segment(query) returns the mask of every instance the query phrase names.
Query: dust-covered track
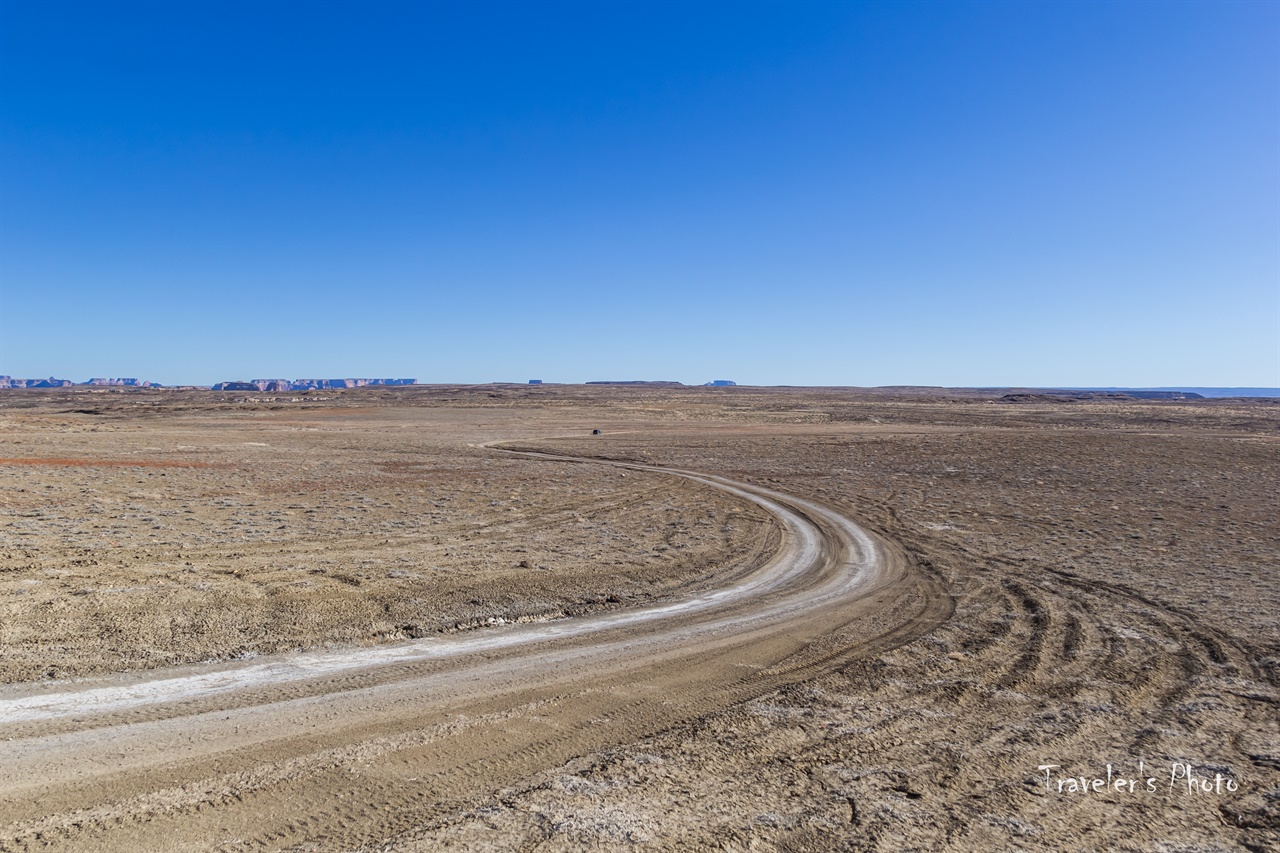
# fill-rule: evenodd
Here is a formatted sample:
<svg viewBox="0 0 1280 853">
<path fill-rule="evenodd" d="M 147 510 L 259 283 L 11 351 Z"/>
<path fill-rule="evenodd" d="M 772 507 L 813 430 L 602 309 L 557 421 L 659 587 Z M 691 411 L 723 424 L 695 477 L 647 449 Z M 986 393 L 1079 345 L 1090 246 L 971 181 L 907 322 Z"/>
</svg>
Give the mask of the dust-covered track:
<svg viewBox="0 0 1280 853">
<path fill-rule="evenodd" d="M 365 649 L 323 650 L 273 659 L 44 687 L 8 688 L 0 696 L 4 760 L 0 764 L 0 849 L 25 849 L 52 843 L 71 849 L 211 849 L 220 845 L 275 848 L 310 841 L 332 849 L 368 844 L 438 818 L 516 779 L 585 752 L 649 735 L 917 635 L 947 616 L 950 601 L 934 579 L 913 569 L 898 550 L 827 507 L 781 493 L 692 471 L 527 452 L 528 457 L 657 471 L 715 486 L 767 509 L 784 529 L 778 552 L 722 586 L 641 608 Z M 838 648 L 811 646 L 812 641 L 843 628 Z"/>
</svg>

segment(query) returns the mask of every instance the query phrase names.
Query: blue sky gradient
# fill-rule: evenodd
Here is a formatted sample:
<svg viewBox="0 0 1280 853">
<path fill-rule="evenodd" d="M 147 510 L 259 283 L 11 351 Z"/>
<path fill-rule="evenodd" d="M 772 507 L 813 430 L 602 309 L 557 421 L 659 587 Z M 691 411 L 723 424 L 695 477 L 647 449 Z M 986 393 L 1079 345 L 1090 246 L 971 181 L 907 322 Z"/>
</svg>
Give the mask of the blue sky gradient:
<svg viewBox="0 0 1280 853">
<path fill-rule="evenodd" d="M 810 4 L 26 3 L 0 3 L 0 372 L 16 376 L 136 376 L 175 385 L 257 377 L 414 376 L 423 382 L 729 378 L 745 384 L 1028 386 L 1280 385 L 1280 3 L 876 3 Z"/>
</svg>

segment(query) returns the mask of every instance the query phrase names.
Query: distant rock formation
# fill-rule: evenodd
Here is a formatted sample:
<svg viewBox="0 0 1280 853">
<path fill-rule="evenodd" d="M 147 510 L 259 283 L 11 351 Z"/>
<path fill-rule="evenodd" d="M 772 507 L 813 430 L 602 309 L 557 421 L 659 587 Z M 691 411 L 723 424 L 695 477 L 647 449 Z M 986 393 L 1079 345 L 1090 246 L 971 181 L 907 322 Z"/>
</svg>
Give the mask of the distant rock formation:
<svg viewBox="0 0 1280 853">
<path fill-rule="evenodd" d="M 0 388 L 45 388 L 66 387 L 75 385 L 74 381 L 50 377 L 46 379 L 15 379 L 9 376 L 0 376 Z"/>
<path fill-rule="evenodd" d="M 416 379 L 410 378 L 393 379 L 379 378 L 372 379 L 364 378 L 349 378 L 345 379 L 299 379 L 295 380 L 275 379 L 256 379 L 248 381 L 235 381 L 218 383 L 212 386 L 213 391 L 243 391 L 276 392 L 301 391 L 321 389 L 351 388 L 369 386 L 403 386 L 416 384 Z"/>
<path fill-rule="evenodd" d="M 212 386 L 213 390 L 224 391 L 284 392 L 317 389 L 352 388 L 372 385 L 381 386 L 403 386 L 416 384 L 416 379 L 410 378 L 389 379 L 385 378 L 345 378 L 341 379 L 256 379 L 246 382 L 242 381 L 222 382 Z M 148 388 L 163 388 L 161 384 L 134 378 L 94 378 L 82 383 L 51 377 L 47 379 L 17 379 L 3 374 L 0 378 L 0 389 L 35 388 L 52 388 L 78 386 Z"/>
<path fill-rule="evenodd" d="M 291 390 L 326 389 L 337 388 L 352 388 L 372 385 L 383 386 L 403 386 L 416 384 L 416 379 L 412 378 L 389 379 L 385 378 L 368 379 L 360 378 L 349 378 L 347 379 L 299 379 L 293 381 Z"/>
<path fill-rule="evenodd" d="M 684 387 L 683 383 L 675 381 L 655 381 L 633 380 L 606 380 L 602 381 L 589 381 L 584 384 L 591 385 L 606 385 L 639 386 L 674 387 Z"/>
<path fill-rule="evenodd" d="M 135 378 L 93 378 L 82 384 L 93 386 L 113 386 L 136 387 L 160 387 L 148 381 L 141 381 Z"/>
<path fill-rule="evenodd" d="M 94 378 L 82 383 L 77 383 L 71 380 L 53 378 L 43 379 L 16 379 L 6 375 L 0 377 L 0 389 L 27 388 L 51 388 L 81 386 L 108 386 L 154 388 L 164 387 L 156 383 L 139 380 L 135 378 Z"/>
<path fill-rule="evenodd" d="M 1130 397 L 1145 399 L 1184 400 L 1199 399 L 1205 399 L 1203 395 L 1193 392 L 1171 391 L 1145 390 L 1127 390 L 1120 393 Z"/>
<path fill-rule="evenodd" d="M 1019 392 L 1006 394 L 1001 397 L 1001 401 L 1013 403 L 1030 402 L 1074 402 L 1084 400 L 1118 400 L 1135 399 L 1184 400 L 1205 399 L 1202 395 L 1192 392 L 1140 390 L 1108 391 L 1068 390 L 1052 390 L 1045 392 Z"/>
</svg>

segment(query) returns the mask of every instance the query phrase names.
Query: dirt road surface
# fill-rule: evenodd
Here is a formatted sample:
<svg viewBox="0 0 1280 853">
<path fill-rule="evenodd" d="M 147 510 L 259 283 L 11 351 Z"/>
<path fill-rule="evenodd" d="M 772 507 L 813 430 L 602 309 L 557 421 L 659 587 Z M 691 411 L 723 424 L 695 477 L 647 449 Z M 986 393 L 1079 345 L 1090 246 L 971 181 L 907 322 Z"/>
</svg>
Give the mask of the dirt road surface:
<svg viewBox="0 0 1280 853">
<path fill-rule="evenodd" d="M 490 629 L 461 636 L 359 650 L 301 653 L 282 659 L 0 692 L 0 721 L 7 731 L 0 777 L 0 810 L 12 819 L 5 845 L 20 850 L 53 841 L 63 849 L 203 850 L 221 847 L 284 847 L 308 841 L 345 849 L 386 838 L 486 793 L 501 782 L 571 758 L 586 746 L 631 741 L 731 703 L 758 696 L 833 664 L 833 659 L 887 647 L 934 627 L 949 614 L 950 600 L 937 582 L 909 565 L 892 545 L 875 539 L 847 518 L 811 501 L 690 471 L 667 471 L 754 502 L 773 515 L 784 528 L 781 546 L 769 559 L 710 591 L 647 608 Z M 812 641 L 837 629 L 854 630 L 863 638 L 831 655 L 809 648 Z M 585 460 L 628 470 L 663 472 L 655 466 Z M 575 457 L 525 453 L 576 463 Z"/>
</svg>

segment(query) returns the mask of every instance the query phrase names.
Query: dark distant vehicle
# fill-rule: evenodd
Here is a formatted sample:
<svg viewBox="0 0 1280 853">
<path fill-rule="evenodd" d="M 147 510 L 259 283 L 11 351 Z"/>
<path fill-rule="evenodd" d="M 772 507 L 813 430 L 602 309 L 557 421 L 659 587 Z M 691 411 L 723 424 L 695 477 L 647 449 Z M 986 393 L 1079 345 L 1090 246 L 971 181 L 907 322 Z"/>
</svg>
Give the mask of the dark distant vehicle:
<svg viewBox="0 0 1280 853">
<path fill-rule="evenodd" d="M 598 429 L 593 429 L 592 431 L 592 435 L 600 435 L 602 434 L 602 430 Z"/>
<path fill-rule="evenodd" d="M 542 385 L 544 380 L 539 379 L 532 379 L 528 381 L 528 385 Z"/>
</svg>

